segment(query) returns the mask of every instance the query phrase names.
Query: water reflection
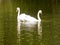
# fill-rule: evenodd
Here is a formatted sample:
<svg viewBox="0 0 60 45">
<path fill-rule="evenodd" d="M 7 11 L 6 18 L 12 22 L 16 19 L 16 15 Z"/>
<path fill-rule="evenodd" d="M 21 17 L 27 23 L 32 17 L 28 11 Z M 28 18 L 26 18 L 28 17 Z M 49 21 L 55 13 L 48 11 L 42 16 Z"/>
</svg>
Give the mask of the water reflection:
<svg viewBox="0 0 60 45">
<path fill-rule="evenodd" d="M 20 30 L 20 34 L 18 34 L 18 36 L 17 40 L 18 44 L 23 45 L 25 44 L 28 45 L 26 44 L 31 45 L 38 45 L 40 42 L 42 38 L 42 35 L 39 35 L 38 32 L 38 22 L 37 22 L 34 24 L 28 23 L 30 24 L 26 24 L 26 22 L 22 23 L 24 22 L 21 22 Z M 41 31 L 40 34 L 42 33 Z M 30 26 L 27 26 L 28 25 Z"/>
</svg>

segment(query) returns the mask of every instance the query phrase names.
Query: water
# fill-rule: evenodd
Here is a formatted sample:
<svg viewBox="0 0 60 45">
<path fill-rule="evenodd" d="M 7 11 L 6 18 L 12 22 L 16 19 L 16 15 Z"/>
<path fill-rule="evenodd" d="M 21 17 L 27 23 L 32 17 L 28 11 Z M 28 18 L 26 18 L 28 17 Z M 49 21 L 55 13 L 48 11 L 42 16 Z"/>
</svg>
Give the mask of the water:
<svg viewBox="0 0 60 45">
<path fill-rule="evenodd" d="M 21 33 L 17 32 L 17 38 L 18 36 L 17 40 L 17 44 L 20 45 L 24 45 L 24 44 L 28 45 L 26 44 L 31 45 L 36 45 L 40 44 L 41 38 L 42 40 L 42 35 L 39 34 L 41 34 L 40 30 L 38 34 L 38 22 L 33 22 L 36 24 L 32 24 L 32 22 L 21 22 L 20 27 L 20 32 Z"/>
<path fill-rule="evenodd" d="M 17 18 L 16 20 L 17 16 L 16 8 L 18 5 L 21 9 L 21 13 L 23 13 L 23 12 L 32 16 L 36 18 L 37 18 L 37 13 L 39 9 L 42 9 L 43 10 L 42 14 L 43 13 L 41 17 L 42 21 L 42 31 L 43 29 L 42 36 L 42 40 L 39 42 L 38 40 L 40 39 L 37 34 L 37 31 L 33 32 L 35 31 L 32 32 L 23 30 L 21 32 L 21 42 L 20 40 L 21 45 L 26 45 L 24 44 L 29 45 L 60 45 L 60 39 L 59 41 L 60 37 L 59 34 L 60 36 L 60 1 L 58 0 L 32 0 L 34 1 L 30 0 L 0 0 L 0 45 L 20 45 L 18 44 L 17 43 L 17 29 L 16 31 L 17 27 Z"/>
</svg>

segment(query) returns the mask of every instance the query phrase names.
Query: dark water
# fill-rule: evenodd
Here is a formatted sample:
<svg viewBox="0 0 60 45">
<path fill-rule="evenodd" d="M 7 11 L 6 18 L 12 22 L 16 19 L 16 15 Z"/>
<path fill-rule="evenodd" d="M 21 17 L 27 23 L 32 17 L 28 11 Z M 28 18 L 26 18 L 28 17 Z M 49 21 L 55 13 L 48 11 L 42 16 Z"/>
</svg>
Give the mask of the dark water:
<svg viewBox="0 0 60 45">
<path fill-rule="evenodd" d="M 59 37 L 60 33 L 60 0 L 0 0 L 0 45 L 60 45 L 60 35 Z M 16 31 L 17 27 L 17 18 L 16 20 L 17 16 L 16 7 L 20 7 L 21 9 L 21 13 L 25 13 L 30 15 L 36 18 L 37 18 L 37 13 L 39 9 L 40 11 L 40 8 L 43 12 L 41 16 L 42 22 L 42 30 L 43 30 L 42 34 L 42 38 L 40 42 L 39 41 L 40 39 L 37 34 L 37 31 L 34 31 L 33 32 L 22 30 L 21 32 L 21 36 L 22 34 L 20 44 L 17 44 L 17 29 Z M 37 28 L 35 29 L 37 30 Z"/>
</svg>

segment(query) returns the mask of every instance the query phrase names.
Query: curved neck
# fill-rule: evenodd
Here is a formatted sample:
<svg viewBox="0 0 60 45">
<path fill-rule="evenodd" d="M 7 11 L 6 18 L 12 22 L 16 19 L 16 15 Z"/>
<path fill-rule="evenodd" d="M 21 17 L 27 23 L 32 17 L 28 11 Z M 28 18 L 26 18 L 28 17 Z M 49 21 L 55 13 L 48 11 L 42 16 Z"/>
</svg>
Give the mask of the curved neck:
<svg viewBox="0 0 60 45">
<path fill-rule="evenodd" d="M 39 13 L 40 15 L 39 11 L 37 15 L 38 20 L 40 20 L 40 18 Z"/>
<path fill-rule="evenodd" d="M 20 14 L 20 10 L 18 10 L 18 17 Z"/>
</svg>

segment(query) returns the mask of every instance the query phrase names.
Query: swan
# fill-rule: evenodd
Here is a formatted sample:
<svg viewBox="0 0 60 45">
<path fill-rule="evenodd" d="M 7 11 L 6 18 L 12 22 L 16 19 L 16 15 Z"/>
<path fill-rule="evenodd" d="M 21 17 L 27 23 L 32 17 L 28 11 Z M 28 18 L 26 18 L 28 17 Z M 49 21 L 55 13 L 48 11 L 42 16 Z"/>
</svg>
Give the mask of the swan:
<svg viewBox="0 0 60 45">
<path fill-rule="evenodd" d="M 42 14 L 42 10 L 39 10 L 37 16 L 38 19 L 35 18 L 31 16 L 24 13 L 20 14 L 20 9 L 21 8 L 17 7 L 18 17 L 17 15 L 18 20 L 19 20 L 24 22 L 25 21 L 29 22 L 27 21 L 41 21 L 40 16 L 38 15 Z"/>
<path fill-rule="evenodd" d="M 42 14 L 42 10 L 39 10 L 37 14 L 37 17 L 38 19 L 35 18 L 29 15 L 25 14 L 25 13 L 20 14 L 20 8 L 18 6 L 16 11 L 19 13 L 17 14 L 17 22 L 18 24 L 17 24 L 17 29 L 20 35 L 20 26 L 21 24 L 19 23 L 24 22 L 25 23 L 26 22 L 26 25 L 30 24 L 29 26 L 31 26 L 32 24 L 35 24 L 36 22 L 38 22 L 38 29 L 41 21 L 41 19 L 40 16 L 38 16 Z M 38 30 L 39 30 L 39 29 Z"/>
</svg>

